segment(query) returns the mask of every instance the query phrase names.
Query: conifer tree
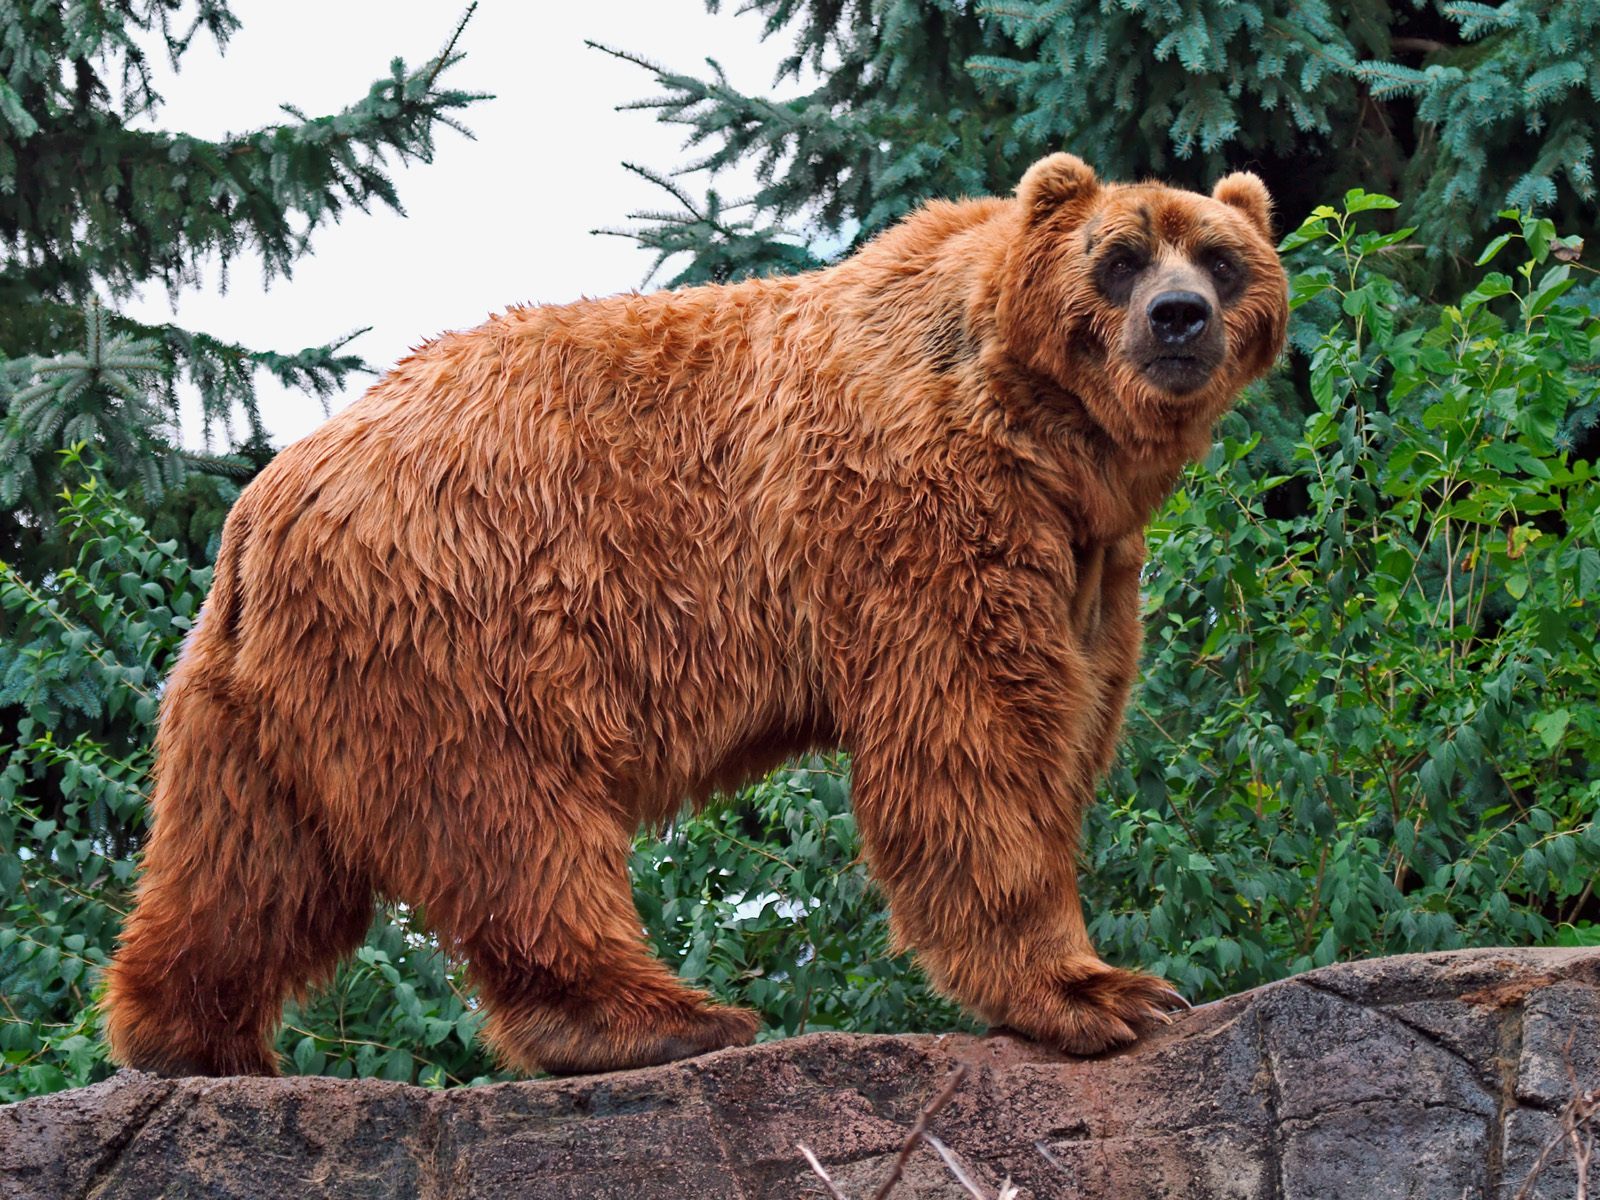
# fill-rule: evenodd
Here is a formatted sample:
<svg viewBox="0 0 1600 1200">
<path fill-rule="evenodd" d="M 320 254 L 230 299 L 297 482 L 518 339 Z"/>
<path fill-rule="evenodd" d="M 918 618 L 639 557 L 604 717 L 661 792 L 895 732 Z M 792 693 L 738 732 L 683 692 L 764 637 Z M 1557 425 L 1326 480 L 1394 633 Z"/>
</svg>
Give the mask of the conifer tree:
<svg viewBox="0 0 1600 1200">
<path fill-rule="evenodd" d="M 438 84 L 442 73 L 459 59 L 454 36 L 438 56 L 416 69 L 396 58 L 363 97 L 336 114 L 313 117 L 285 105 L 288 121 L 216 140 L 137 125 L 163 103 L 151 82 L 150 47 L 168 56 L 175 70 L 198 36 L 224 46 L 240 26 L 225 0 L 121 0 L 92 4 L 42 0 L 0 6 L 0 281 L 0 509 L 0 558 L 27 563 L 55 510 L 58 450 L 86 440 L 115 485 L 130 486 L 151 507 L 194 466 L 209 471 L 249 471 L 249 459 L 185 454 L 176 438 L 176 387 L 181 379 L 198 387 L 207 438 L 219 431 L 228 447 L 251 446 L 258 461 L 267 443 L 253 384 L 259 371 L 324 398 L 364 364 L 342 348 L 353 334 L 290 354 L 236 344 L 173 325 L 143 326 L 109 314 L 136 288 L 156 282 L 173 291 L 197 281 L 202 264 L 214 261 L 224 273 L 242 251 L 259 254 L 268 277 L 287 276 L 321 227 L 377 203 L 401 209 L 389 163 L 431 159 L 439 125 L 465 132 L 453 116 L 480 96 Z"/>
<path fill-rule="evenodd" d="M 739 92 L 713 61 L 708 76 L 669 70 L 620 49 L 611 52 L 651 66 L 664 93 L 637 104 L 686 127 L 697 156 L 683 171 L 753 162 L 761 184 L 752 200 L 753 224 L 804 221 L 814 234 L 858 245 L 927 197 L 1006 192 L 1034 156 L 1070 147 L 1112 179 L 1151 175 L 1202 188 L 1230 169 L 1251 168 L 1264 175 L 1290 228 L 1316 204 L 1357 185 L 1405 197 L 1422 251 L 1414 275 L 1424 284 L 1459 271 L 1500 208 L 1515 207 L 1552 216 L 1563 231 L 1588 237 L 1598 221 L 1593 163 L 1600 84 L 1600 6 L 1589 0 L 1491 4 L 1436 0 L 956 0 L 750 0 L 770 35 L 794 39 L 775 84 L 804 87 L 782 100 Z M 696 263 L 726 258 L 724 234 L 678 220 L 644 220 L 634 233 L 657 251 L 690 249 Z M 749 270 L 785 267 L 751 252 L 751 228 L 741 230 Z"/>
</svg>

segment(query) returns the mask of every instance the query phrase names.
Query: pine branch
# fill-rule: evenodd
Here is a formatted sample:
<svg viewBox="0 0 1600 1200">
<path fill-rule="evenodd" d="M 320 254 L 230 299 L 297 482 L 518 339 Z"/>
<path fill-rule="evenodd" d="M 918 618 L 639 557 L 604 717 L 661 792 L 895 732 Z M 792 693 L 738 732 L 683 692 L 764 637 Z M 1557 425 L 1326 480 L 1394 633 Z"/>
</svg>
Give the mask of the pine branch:
<svg viewBox="0 0 1600 1200">
<path fill-rule="evenodd" d="M 434 65 L 425 80 L 425 89 L 431 91 L 434 83 L 441 71 L 454 62 L 459 60 L 459 56 L 454 56 L 454 50 L 459 38 L 478 7 L 478 0 L 472 0 L 460 19 L 446 44 L 433 61 Z"/>
<path fill-rule="evenodd" d="M 388 159 L 432 161 L 436 125 L 471 135 L 453 116 L 488 94 L 435 86 L 441 73 L 462 57 L 454 48 L 467 18 L 463 16 L 442 53 L 414 72 L 397 59 L 363 99 L 334 114 L 272 125 L 214 142 L 181 134 L 127 129 L 118 115 L 102 107 L 26 109 L 40 130 L 26 145 L 27 157 L 7 169 L 0 155 L 0 238 L 15 250 L 0 275 L 0 288 L 73 303 L 102 288 L 117 296 L 153 277 L 172 289 L 196 279 L 201 262 L 214 253 L 223 266 L 248 246 L 261 253 L 268 275 L 288 275 L 316 228 L 339 219 L 349 207 L 367 210 L 374 202 L 404 212 L 386 166 Z"/>
<path fill-rule="evenodd" d="M 360 355 L 340 351 L 369 328 L 358 328 L 331 341 L 294 351 L 262 350 L 169 323 L 144 323 L 104 310 L 105 336 L 147 344 L 143 357 L 119 359 L 135 369 L 149 372 L 154 386 L 176 412 L 176 381 L 185 379 L 199 391 L 205 426 L 220 425 L 231 434 L 234 412 L 243 412 L 248 438 L 265 443 L 268 437 L 255 404 L 254 377 L 260 369 L 268 372 L 281 383 L 325 402 L 354 374 L 377 373 Z M 82 345 L 87 332 L 82 309 L 44 301 L 27 307 L 27 319 L 15 319 L 5 306 L 0 306 L 0 328 L 16 328 L 24 340 L 34 331 L 51 328 L 61 331 L 57 337 L 36 342 L 30 357 L 27 345 L 8 344 L 11 338 L 0 341 L 0 351 L 20 355 L 29 372 L 42 378 L 90 361 L 68 345 Z M 11 404 L 23 403 L 33 389 L 25 389 L 14 394 Z"/>
</svg>

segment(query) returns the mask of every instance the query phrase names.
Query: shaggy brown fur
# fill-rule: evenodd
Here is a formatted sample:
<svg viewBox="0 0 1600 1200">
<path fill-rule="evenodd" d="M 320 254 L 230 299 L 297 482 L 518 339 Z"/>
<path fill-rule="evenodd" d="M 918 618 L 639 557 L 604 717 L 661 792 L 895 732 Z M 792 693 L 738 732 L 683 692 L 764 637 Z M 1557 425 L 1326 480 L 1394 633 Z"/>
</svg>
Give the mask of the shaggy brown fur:
<svg viewBox="0 0 1600 1200">
<path fill-rule="evenodd" d="M 939 987 L 991 1021 L 1079 1053 L 1130 1040 L 1179 1001 L 1161 981 L 1104 965 L 1088 939 L 1074 875 L 1080 819 L 1112 752 L 1139 653 L 1142 527 L 1240 388 L 1272 363 L 1285 336 L 1285 280 L 1268 236 L 1268 196 L 1253 175 L 1228 176 L 1210 198 L 1155 185 L 1103 186 L 1079 159 L 1057 154 L 1031 168 L 1014 198 L 931 204 L 845 263 L 804 276 L 515 310 L 418 350 L 348 410 L 278 456 L 232 509 L 204 617 L 168 686 L 158 742 L 154 824 L 138 899 L 110 974 L 108 1036 L 119 1062 L 170 1073 L 273 1072 L 271 1037 L 285 996 L 327 976 L 364 935 L 377 896 L 407 901 L 471 967 L 498 1051 L 515 1067 L 575 1071 L 651 1064 L 751 1039 L 758 1021 L 685 986 L 645 950 L 625 868 L 633 831 L 814 746 L 854 751 L 854 801 L 869 866 L 891 902 L 895 927 Z M 1158 321 L 1158 305 L 1176 290 L 1192 298 Z"/>
</svg>

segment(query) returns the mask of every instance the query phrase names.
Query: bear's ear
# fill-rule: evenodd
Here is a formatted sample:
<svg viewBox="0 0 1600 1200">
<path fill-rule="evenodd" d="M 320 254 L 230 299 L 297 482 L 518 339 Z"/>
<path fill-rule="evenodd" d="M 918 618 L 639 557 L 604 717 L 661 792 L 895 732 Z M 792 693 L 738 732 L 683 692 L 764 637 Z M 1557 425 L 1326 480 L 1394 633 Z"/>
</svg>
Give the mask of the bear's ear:
<svg viewBox="0 0 1600 1200">
<path fill-rule="evenodd" d="M 1016 193 L 1030 220 L 1043 219 L 1062 206 L 1092 198 L 1101 188 L 1092 168 L 1074 154 L 1055 153 L 1038 161 L 1029 168 L 1017 186 Z"/>
<path fill-rule="evenodd" d="M 1227 175 L 1216 183 L 1212 195 L 1214 199 L 1239 209 L 1256 224 L 1263 233 L 1270 237 L 1271 199 L 1264 182 L 1251 172 L 1237 172 Z"/>
</svg>

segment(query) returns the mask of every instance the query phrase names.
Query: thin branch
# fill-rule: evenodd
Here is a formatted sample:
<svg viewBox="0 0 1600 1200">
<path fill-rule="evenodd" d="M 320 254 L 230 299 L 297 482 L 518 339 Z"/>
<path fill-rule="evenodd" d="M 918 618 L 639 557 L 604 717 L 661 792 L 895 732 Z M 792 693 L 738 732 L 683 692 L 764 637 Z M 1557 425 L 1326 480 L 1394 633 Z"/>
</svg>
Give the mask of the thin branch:
<svg viewBox="0 0 1600 1200">
<path fill-rule="evenodd" d="M 924 1133 L 923 1138 L 939 1155 L 950 1172 L 974 1200 L 994 1200 L 967 1173 L 959 1159 L 943 1142 L 932 1134 Z M 1001 1186 L 999 1200 L 1016 1195 L 1016 1190 L 1008 1177 Z"/>
<path fill-rule="evenodd" d="M 1071 1173 L 1063 1162 L 1054 1155 L 1043 1140 L 1034 1142 L 1034 1149 L 1049 1165 L 1064 1174 Z"/>
<path fill-rule="evenodd" d="M 1391 51 L 1411 51 L 1426 54 L 1440 52 L 1460 47 L 1453 47 L 1433 39 L 1418 37 L 1401 36 L 1392 38 L 1390 42 Z"/>
<path fill-rule="evenodd" d="M 478 5 L 478 0 L 472 0 L 459 21 L 447 43 L 436 58 L 432 69 L 427 76 L 424 82 L 425 91 L 431 92 L 436 78 L 445 66 L 449 63 L 458 40 L 474 13 Z"/>
<path fill-rule="evenodd" d="M 927 1130 L 928 1122 L 949 1103 L 968 1073 L 967 1064 L 961 1063 L 952 1071 L 940 1093 L 923 1108 L 903 1143 L 889 1172 L 873 1196 L 873 1200 L 885 1200 L 900 1180 L 906 1164 L 920 1142 L 927 1142 L 941 1157 L 948 1168 L 969 1194 L 979 1200 L 991 1200 L 967 1174 L 954 1154 Z M 851 1200 L 833 1182 L 814 1153 L 802 1143 L 795 1143 L 814 1173 L 825 1185 L 832 1200 Z M 995 1200 L 1014 1200 L 1018 1192 L 1007 1178 Z"/>
<path fill-rule="evenodd" d="M 943 1089 L 919 1114 L 886 1178 L 874 1195 L 873 1200 L 886 1200 L 894 1186 L 899 1180 L 906 1164 L 918 1144 L 925 1137 L 929 1120 L 949 1103 L 966 1076 L 968 1068 L 963 1062 L 952 1072 Z"/>
<path fill-rule="evenodd" d="M 824 1184 L 833 1200 L 850 1200 L 847 1196 L 839 1190 L 828 1175 L 820 1162 L 812 1151 L 802 1143 L 796 1143 L 797 1147 L 805 1157 L 812 1170 Z"/>
<path fill-rule="evenodd" d="M 1581 1089 L 1571 1061 L 1571 1049 L 1575 1034 L 1569 1034 L 1563 1053 L 1563 1060 L 1573 1092 L 1558 1114 L 1558 1128 L 1541 1149 L 1513 1200 L 1529 1200 L 1536 1182 L 1550 1157 L 1563 1142 L 1570 1142 L 1572 1147 L 1577 1200 L 1587 1200 L 1589 1167 L 1593 1151 L 1593 1120 L 1600 1111 L 1600 1091 Z"/>
</svg>

